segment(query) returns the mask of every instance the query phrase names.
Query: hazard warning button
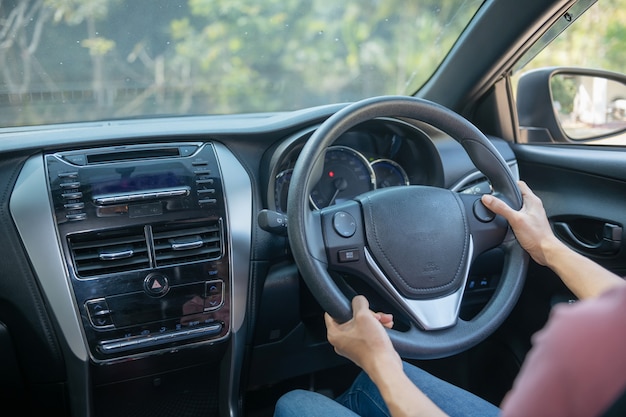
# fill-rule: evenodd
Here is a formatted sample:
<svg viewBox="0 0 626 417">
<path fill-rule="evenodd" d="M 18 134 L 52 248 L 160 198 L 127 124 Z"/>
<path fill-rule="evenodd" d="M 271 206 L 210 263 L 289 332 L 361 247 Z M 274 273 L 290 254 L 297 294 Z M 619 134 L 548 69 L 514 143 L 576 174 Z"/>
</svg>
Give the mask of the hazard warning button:
<svg viewBox="0 0 626 417">
<path fill-rule="evenodd" d="M 166 294 L 170 288 L 168 279 L 165 275 L 158 273 L 152 273 L 147 276 L 144 280 L 144 289 L 149 296 L 156 297 L 160 297 Z"/>
</svg>

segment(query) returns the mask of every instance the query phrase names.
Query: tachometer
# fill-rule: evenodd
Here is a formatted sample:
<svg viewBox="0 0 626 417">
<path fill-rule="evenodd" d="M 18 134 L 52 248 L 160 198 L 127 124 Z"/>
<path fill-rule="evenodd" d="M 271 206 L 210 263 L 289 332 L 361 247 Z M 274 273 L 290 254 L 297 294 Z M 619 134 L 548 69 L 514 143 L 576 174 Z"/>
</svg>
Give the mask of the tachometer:
<svg viewBox="0 0 626 417">
<path fill-rule="evenodd" d="M 363 155 L 351 148 L 344 146 L 332 146 L 327 149 L 325 156 L 323 173 L 322 177 L 311 192 L 310 197 L 311 202 L 315 208 L 320 209 L 351 198 L 368 191 L 374 189 L 376 185 L 374 172 L 367 160 Z"/>
<path fill-rule="evenodd" d="M 409 185 L 409 179 L 404 169 L 399 164 L 392 160 L 388 159 L 379 159 L 370 163 L 375 173 L 376 183 L 376 188 L 382 188 L 401 185 Z"/>
</svg>

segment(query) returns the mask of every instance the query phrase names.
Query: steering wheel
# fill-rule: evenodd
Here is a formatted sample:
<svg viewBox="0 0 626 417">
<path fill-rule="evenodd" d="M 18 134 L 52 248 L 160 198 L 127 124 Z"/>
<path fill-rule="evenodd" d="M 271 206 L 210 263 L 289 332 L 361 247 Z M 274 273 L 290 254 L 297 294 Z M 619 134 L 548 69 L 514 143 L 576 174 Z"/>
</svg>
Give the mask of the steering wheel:
<svg viewBox="0 0 626 417">
<path fill-rule="evenodd" d="M 410 118 L 428 123 L 448 134 L 461 144 L 477 168 L 490 180 L 495 194 L 517 210 L 522 206 L 522 198 L 515 180 L 507 164 L 491 142 L 470 122 L 447 108 L 423 99 L 400 96 L 385 96 L 363 100 L 347 106 L 326 120 L 307 141 L 294 167 L 288 193 L 288 231 L 290 246 L 301 275 L 321 307 L 340 323 L 352 319 L 351 302 L 333 279 L 334 273 L 348 273 L 364 280 L 410 319 L 409 330 L 388 330 L 392 343 L 402 357 L 417 359 L 431 359 L 453 355 L 476 345 L 499 327 L 511 311 L 521 292 L 528 264 L 528 256 L 509 230 L 507 222 L 484 207 L 478 196 L 458 193 L 442 188 L 423 186 L 390 187 L 370 191 L 345 202 L 318 210 L 311 209 L 309 195 L 322 175 L 325 151 L 340 135 L 361 122 L 382 117 Z M 472 261 L 483 252 L 498 246 L 504 250 L 505 260 L 499 284 L 487 305 L 471 320 L 463 320 L 458 315 Z"/>
</svg>

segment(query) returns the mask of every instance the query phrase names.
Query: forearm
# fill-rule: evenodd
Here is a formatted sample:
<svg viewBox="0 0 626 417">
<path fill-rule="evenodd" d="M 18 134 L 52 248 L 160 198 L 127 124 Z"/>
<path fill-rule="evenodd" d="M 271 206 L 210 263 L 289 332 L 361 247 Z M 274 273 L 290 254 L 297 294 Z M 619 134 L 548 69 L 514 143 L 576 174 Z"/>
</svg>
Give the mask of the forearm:
<svg viewBox="0 0 626 417">
<path fill-rule="evenodd" d="M 546 260 L 546 265 L 552 269 L 561 279 L 566 286 L 580 299 L 594 297 L 600 294 L 608 289 L 617 285 L 625 285 L 626 283 L 622 278 L 582 255 L 572 250 L 559 241 L 557 242 L 552 242 L 544 248 Z"/>
<path fill-rule="evenodd" d="M 446 416 L 446 414 L 435 404 L 417 387 L 413 383 L 403 371 L 402 364 L 399 358 L 384 358 L 373 365 L 366 371 L 378 388 L 390 412 L 393 417 L 433 417 Z"/>
</svg>

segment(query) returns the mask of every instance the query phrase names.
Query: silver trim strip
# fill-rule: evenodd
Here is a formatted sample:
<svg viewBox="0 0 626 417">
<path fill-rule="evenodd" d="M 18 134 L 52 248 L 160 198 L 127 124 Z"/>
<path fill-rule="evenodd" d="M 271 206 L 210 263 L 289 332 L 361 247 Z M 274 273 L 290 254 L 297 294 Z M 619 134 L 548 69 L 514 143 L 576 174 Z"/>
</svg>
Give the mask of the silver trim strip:
<svg viewBox="0 0 626 417">
<path fill-rule="evenodd" d="M 65 357 L 69 392 L 71 392 L 70 405 L 73 415 L 91 416 L 91 391 L 88 385 L 89 381 L 88 360 L 89 356 L 87 344 L 80 322 L 61 249 L 54 221 L 54 214 L 49 197 L 43 156 L 40 154 L 27 160 L 20 173 L 10 199 L 9 208 L 14 221 L 50 309 L 52 315 L 62 334 L 60 341 Z"/>
<path fill-rule="evenodd" d="M 10 210 L 42 289 L 64 337 L 73 354 L 82 361 L 87 362 L 89 357 L 86 339 L 83 334 L 78 312 L 68 278 L 68 274 L 54 222 L 54 212 L 48 197 L 47 181 L 43 156 L 39 155 L 27 160 L 19 176 L 10 201 Z"/>
<path fill-rule="evenodd" d="M 456 324 L 470 268 L 470 261 L 473 255 L 473 240 L 470 235 L 470 240 L 466 263 L 463 267 L 463 282 L 459 289 L 455 292 L 447 296 L 435 299 L 421 300 L 412 300 L 402 296 L 386 277 L 374 260 L 369 250 L 365 247 L 365 255 L 366 261 L 370 269 L 378 280 L 387 290 L 391 296 L 395 299 L 417 324 L 427 331 L 443 329 L 451 327 Z"/>
<path fill-rule="evenodd" d="M 220 396 L 221 415 L 235 417 L 240 414 L 240 390 L 243 361 L 245 350 L 245 326 L 251 257 L 252 227 L 252 191 L 251 180 L 245 169 L 233 154 L 223 144 L 213 143 L 222 175 L 227 216 L 228 233 L 231 252 L 230 266 L 231 276 L 231 344 L 227 361 L 223 364 L 221 372 L 221 383 L 224 387 L 225 395 Z"/>
<path fill-rule="evenodd" d="M 462 178 L 453 185 L 450 190 L 456 192 L 471 183 L 485 176 L 481 171 L 475 171 Z M 507 162 L 515 180 L 518 181 L 519 179 L 519 171 L 517 161 L 511 161 Z"/>
<path fill-rule="evenodd" d="M 252 207 L 252 190 L 250 178 L 241 164 L 225 146 L 219 143 L 213 143 L 218 159 L 222 176 L 227 217 L 229 242 L 231 257 L 230 264 L 232 288 L 231 313 L 232 317 L 231 330 L 236 331 L 241 329 L 246 314 L 250 259 L 251 253 Z"/>
</svg>

